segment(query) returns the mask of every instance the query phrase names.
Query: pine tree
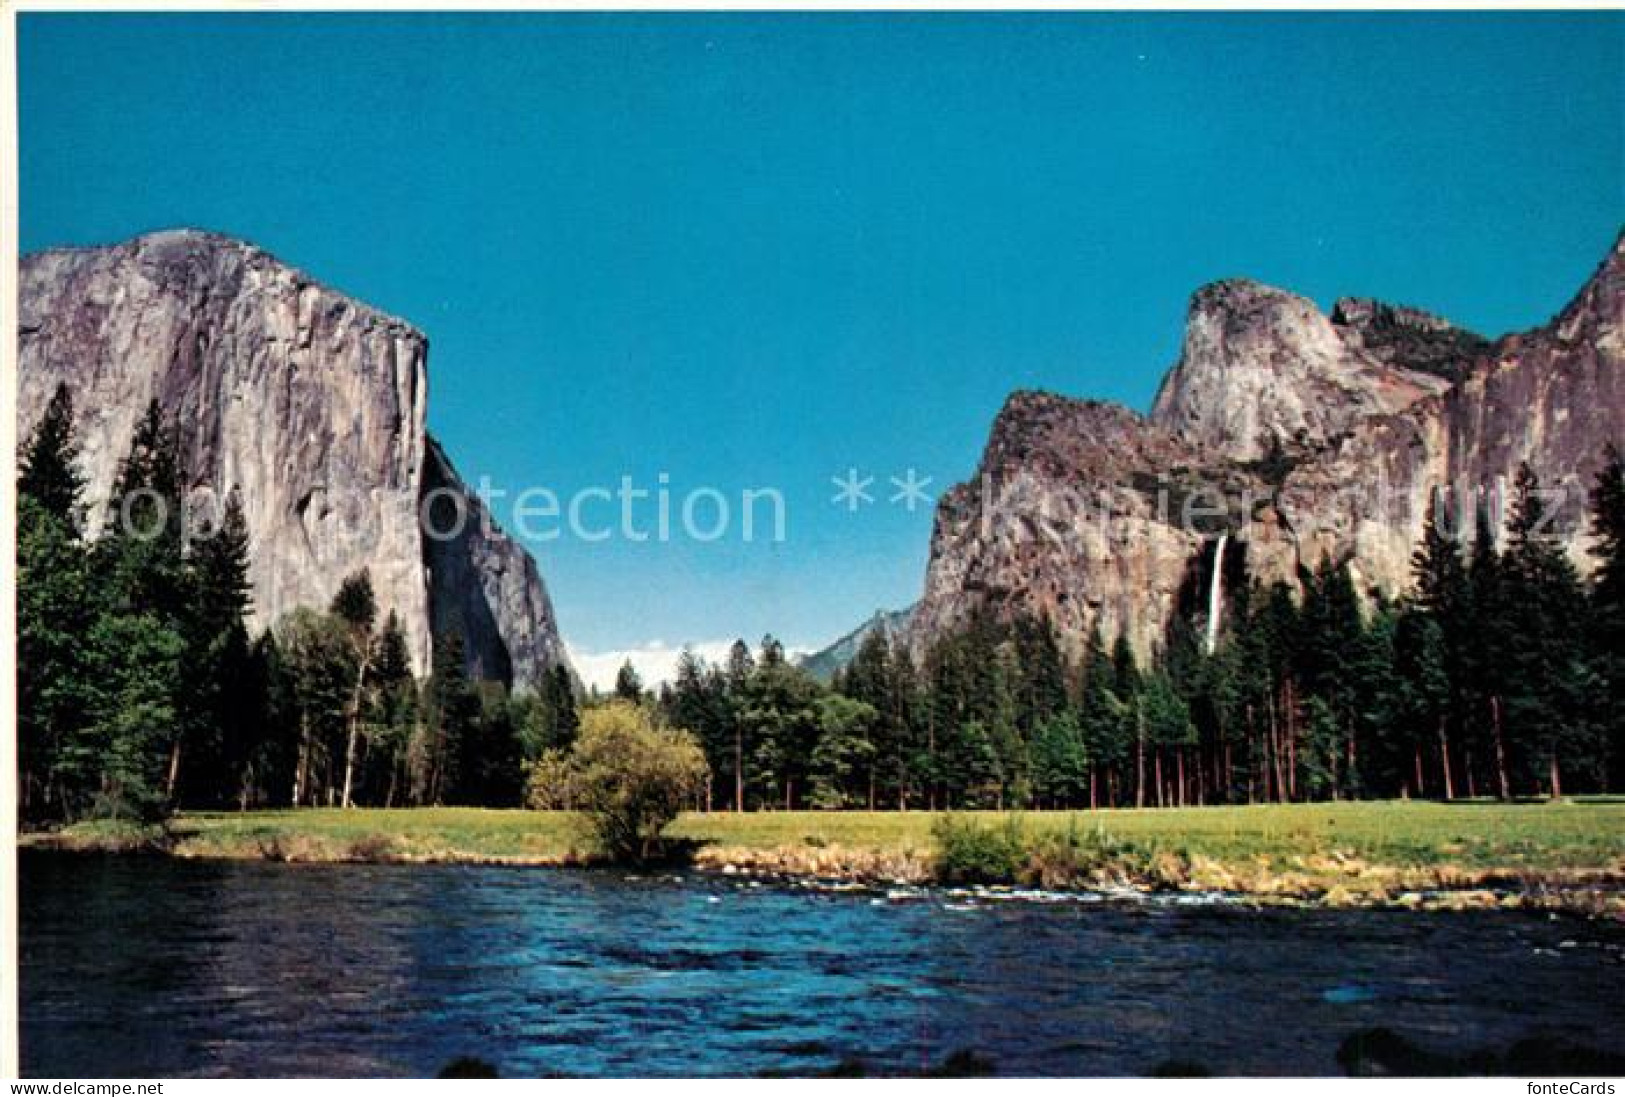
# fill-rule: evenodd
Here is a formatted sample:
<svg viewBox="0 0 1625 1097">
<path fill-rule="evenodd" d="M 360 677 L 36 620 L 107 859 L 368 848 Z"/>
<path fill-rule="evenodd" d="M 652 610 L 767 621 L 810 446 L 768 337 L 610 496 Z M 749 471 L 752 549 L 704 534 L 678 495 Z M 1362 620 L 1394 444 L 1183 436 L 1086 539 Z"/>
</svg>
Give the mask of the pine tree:
<svg viewBox="0 0 1625 1097">
<path fill-rule="evenodd" d="M 1112 692 L 1117 701 L 1116 708 L 1119 719 L 1116 737 L 1123 745 L 1125 758 L 1132 757 L 1133 773 L 1134 807 L 1145 807 L 1147 788 L 1147 772 L 1148 730 L 1142 694 L 1143 680 L 1137 661 L 1125 632 L 1120 632 L 1114 644 L 1112 653 L 1113 683 Z"/>
<path fill-rule="evenodd" d="M 1102 792 L 1116 785 L 1115 775 L 1127 758 L 1123 736 L 1125 722 L 1121 703 L 1115 691 L 1116 675 L 1112 659 L 1107 653 L 1097 623 L 1090 628 L 1078 674 L 1078 701 L 1077 710 L 1084 753 L 1088 762 L 1089 803 L 1091 807 L 1100 806 Z M 1125 646 L 1124 657 L 1130 657 Z"/>
<path fill-rule="evenodd" d="M 1468 556 L 1466 605 L 1461 624 L 1459 645 L 1450 643 L 1450 632 L 1446 632 L 1447 649 L 1460 647 L 1453 673 L 1461 699 L 1458 710 L 1462 760 L 1461 781 L 1456 790 L 1470 797 L 1478 795 L 1480 771 L 1488 758 L 1496 794 L 1504 799 L 1511 797 L 1511 757 L 1506 725 L 1508 674 L 1519 643 L 1502 556 L 1496 542 L 1496 523 L 1488 498 L 1476 508 L 1473 540 Z"/>
<path fill-rule="evenodd" d="M 147 638 L 159 633 L 181 637 L 182 655 L 178 661 L 169 660 L 167 642 L 136 645 L 129 658 L 152 657 L 153 666 L 129 669 L 129 682 L 140 681 L 144 720 L 150 721 L 140 739 L 146 749 L 159 751 L 163 794 L 174 803 L 187 741 L 205 727 L 209 691 L 196 688 L 207 645 L 196 623 L 196 600 L 184 542 L 181 463 L 176 435 L 164 424 L 157 402 L 152 400 L 137 427 L 115 485 L 108 525 L 92 551 L 92 570 L 107 597 L 101 612 L 107 619 L 104 636 L 129 632 Z M 167 699 L 161 706 L 150 702 L 161 678 L 167 685 Z M 150 724 L 160 713 L 166 722 L 161 727 Z"/>
<path fill-rule="evenodd" d="M 480 701 L 467 676 L 464 642 L 460 631 L 448 630 L 436 639 L 433 656 L 433 668 L 427 688 L 426 719 L 428 740 L 420 801 L 440 805 L 459 785 L 458 761 L 463 757 L 462 747 L 480 713 Z"/>
<path fill-rule="evenodd" d="M 1067 674 L 1054 625 L 1048 617 L 1036 618 L 1021 616 L 1011 629 L 1020 681 L 1017 685 L 1018 723 L 1023 733 L 1030 735 L 1041 722 L 1063 711 L 1068 703 Z"/>
<path fill-rule="evenodd" d="M 219 526 L 207 536 L 200 538 L 190 546 L 190 561 L 195 597 L 195 614 L 209 632 L 219 632 L 244 619 L 251 608 L 250 555 L 248 530 L 239 497 L 234 491 L 226 500 Z"/>
<path fill-rule="evenodd" d="M 726 691 L 733 743 L 730 771 L 732 775 L 734 811 L 741 812 L 745 811 L 746 760 L 750 752 L 745 738 L 747 727 L 743 712 L 747 703 L 746 691 L 756 665 L 748 647 L 742 639 L 736 639 L 730 649 L 725 672 Z"/>
<path fill-rule="evenodd" d="M 548 672 L 546 680 L 546 705 L 550 720 L 551 738 L 547 745 L 555 749 L 568 750 L 576 740 L 579 731 L 580 721 L 576 705 L 575 687 L 568 668 L 563 663 L 554 665 Z"/>
<path fill-rule="evenodd" d="M 868 806 L 872 808 L 875 798 L 875 749 L 871 736 L 879 714 L 873 706 L 832 691 L 817 698 L 815 704 L 818 727 L 817 740 L 809 760 L 809 803 L 816 808 L 835 809 Z"/>
<path fill-rule="evenodd" d="M 351 650 L 352 676 L 348 700 L 345 707 L 346 735 L 343 782 L 340 807 L 351 808 L 362 721 L 367 705 L 367 690 L 375 649 L 373 630 L 377 609 L 369 573 L 365 569 L 343 579 L 329 610 L 341 622 Z"/>
<path fill-rule="evenodd" d="M 770 638 L 763 646 L 763 656 L 746 682 L 736 708 L 745 740 L 754 745 L 747 785 L 756 784 L 762 803 L 793 809 L 809 788 L 808 766 L 821 729 L 817 703 L 821 689 L 809 675 L 788 663 Z"/>
<path fill-rule="evenodd" d="M 387 807 L 393 806 L 404 791 L 408 777 L 408 753 L 418 714 L 417 691 L 404 629 L 396 612 L 391 608 L 378 632 L 369 679 L 373 708 L 368 722 L 375 728 L 377 764 L 370 766 L 372 788 L 383 787 L 382 803 Z"/>
<path fill-rule="evenodd" d="M 1357 595 L 1346 567 L 1324 558 L 1308 581 L 1299 618 L 1295 660 L 1305 700 L 1317 699 L 1317 720 L 1306 728 L 1305 751 L 1300 757 L 1312 792 L 1330 794 L 1334 799 L 1359 788 L 1357 729 L 1360 699 L 1353 661 L 1363 645 L 1363 625 Z"/>
<path fill-rule="evenodd" d="M 1053 809 L 1076 806 L 1086 797 L 1088 784 L 1088 758 L 1083 735 L 1077 715 L 1072 710 L 1064 710 L 1043 719 L 1036 729 L 1031 745 L 1031 767 L 1034 793 L 1039 804 Z"/>
<path fill-rule="evenodd" d="M 240 797 L 240 781 L 252 747 L 246 738 L 254 733 L 258 722 L 254 707 L 261 702 L 245 620 L 251 604 L 248 533 L 240 502 L 232 492 L 215 527 L 190 545 L 187 564 L 188 611 L 182 626 L 187 643 L 185 677 L 192 687 L 183 697 L 180 732 L 172 746 L 170 796 L 177 801 L 184 790 L 190 802 L 220 807 Z"/>
<path fill-rule="evenodd" d="M 1516 476 L 1505 563 L 1507 610 L 1516 640 L 1505 668 L 1513 686 L 1508 691 L 1506 721 L 1510 741 L 1516 743 L 1525 778 L 1532 785 L 1544 784 L 1552 797 L 1563 795 L 1563 770 L 1584 782 L 1596 783 L 1601 757 L 1585 715 L 1592 687 L 1583 645 L 1586 600 L 1575 568 L 1567 556 L 1549 505 L 1531 468 L 1524 463 Z"/>
<path fill-rule="evenodd" d="M 643 688 L 641 680 L 629 659 L 623 662 L 617 673 L 614 685 L 614 697 L 635 704 L 641 703 L 643 696 Z"/>
<path fill-rule="evenodd" d="M 108 614 L 97 620 L 88 638 L 92 661 L 94 687 L 86 724 L 69 737 L 61 753 L 56 775 L 66 795 L 69 817 L 90 816 L 150 822 L 162 816 L 169 801 L 164 788 L 166 747 L 178 719 L 175 684 L 181 673 L 185 644 L 179 633 L 152 614 Z"/>
<path fill-rule="evenodd" d="M 1243 661 L 1246 676 L 1243 688 L 1250 740 L 1256 745 L 1252 753 L 1249 799 L 1255 794 L 1263 799 L 1284 802 L 1298 798 L 1298 749 L 1303 719 L 1303 703 L 1294 660 L 1299 643 L 1300 613 L 1287 585 L 1277 581 L 1266 592 L 1250 591 L 1248 597 L 1249 614 L 1243 642 L 1246 655 Z"/>
<path fill-rule="evenodd" d="M 662 706 L 670 723 L 693 734 L 704 752 L 709 769 L 704 790 L 706 810 L 711 810 L 714 798 L 712 774 L 726 772 L 732 745 L 732 729 L 723 675 L 686 647 L 680 656 L 667 701 Z"/>
<path fill-rule="evenodd" d="M 1469 710 L 1469 673 L 1476 639 L 1471 631 L 1475 596 L 1459 543 L 1447 530 L 1443 493 L 1436 493 L 1424 519 L 1423 537 L 1411 560 L 1415 588 L 1414 609 L 1403 617 L 1397 637 L 1409 720 L 1426 723 L 1413 729 L 1412 783 L 1422 795 L 1426 770 L 1420 756 L 1433 753 L 1421 744 L 1426 740 L 1436 749 L 1438 768 L 1437 790 L 1446 800 L 1456 796 L 1456 766 L 1453 760 L 1452 728 L 1463 723 Z M 1494 549 L 1486 525 L 1473 553 L 1482 580 L 1489 575 Z"/>
<path fill-rule="evenodd" d="M 25 494 L 18 499 L 17 573 L 17 691 L 19 811 L 25 823 L 60 818 L 67 808 L 57 766 L 64 744 L 83 725 L 92 702 L 94 668 L 85 639 L 98 615 L 88 557 L 72 526 Z"/>
<path fill-rule="evenodd" d="M 1435 615 L 1415 605 L 1401 614 L 1395 632 L 1395 665 L 1400 698 L 1400 715 L 1410 749 L 1410 766 L 1403 782 L 1404 792 L 1425 796 L 1431 787 L 1447 801 L 1455 796 L 1455 777 L 1451 759 L 1449 726 L 1455 690 L 1449 668 L 1444 630 Z M 1427 761 L 1430 757 L 1437 761 L 1436 769 Z M 1434 781 L 1428 778 L 1429 771 L 1436 773 Z"/>
<path fill-rule="evenodd" d="M 1170 675 L 1160 668 L 1144 677 L 1140 698 L 1147 739 L 1152 751 L 1152 782 L 1157 806 L 1175 806 L 1182 802 L 1183 794 L 1168 766 L 1178 763 L 1180 752 L 1195 742 L 1195 731 L 1187 701 Z"/>
<path fill-rule="evenodd" d="M 164 423 L 157 402 L 152 401 L 138 426 L 116 479 L 107 528 L 98 546 L 99 569 L 107 578 L 114 603 L 120 608 L 155 614 L 170 622 L 184 619 L 190 602 L 184 562 L 180 460 L 176 436 Z"/>
<path fill-rule="evenodd" d="M 72 399 L 66 384 L 59 384 L 25 448 L 19 466 L 18 493 L 32 499 L 40 509 L 78 531 L 83 502 L 84 479 L 78 468 L 78 451 L 74 436 Z"/>
<path fill-rule="evenodd" d="M 873 807 L 885 802 L 904 808 L 911 790 L 913 762 L 917 749 L 915 738 L 917 687 L 912 661 L 906 648 L 877 629 L 869 632 L 835 688 L 847 696 L 871 706 L 877 712 L 872 737 L 875 753 L 876 786 Z"/>
<path fill-rule="evenodd" d="M 1606 759 L 1604 772 L 1607 787 L 1615 791 L 1625 787 L 1625 459 L 1612 444 L 1606 448 L 1603 467 L 1597 475 L 1590 502 L 1593 543 L 1591 551 L 1597 563 L 1590 591 L 1591 653 L 1599 684 L 1595 709 Z"/>
<path fill-rule="evenodd" d="M 288 705 L 294 718 L 290 802 L 295 807 L 334 801 L 333 763 L 343 750 L 347 708 L 355 675 L 354 652 L 346 626 L 338 617 L 301 606 L 277 622 L 276 648 L 287 683 Z"/>
<path fill-rule="evenodd" d="M 292 681 L 274 633 L 268 630 L 257 637 L 250 650 L 251 690 L 255 698 L 253 727 L 245 732 L 247 752 L 238 793 L 238 806 L 243 809 L 285 802 L 285 791 L 293 787 L 299 752 L 299 714 Z"/>
<path fill-rule="evenodd" d="M 77 469 L 77 449 L 73 438 L 72 405 L 66 387 L 60 385 L 24 451 L 18 483 L 17 520 L 17 689 L 19 808 L 23 821 L 43 820 L 64 812 L 61 791 L 51 779 L 64 739 L 83 722 L 89 702 L 90 681 L 84 639 L 96 614 L 89 562 L 78 532 L 83 480 Z"/>
<path fill-rule="evenodd" d="M 462 732 L 454 740 L 457 759 L 451 769 L 454 779 L 445 796 L 447 802 L 473 806 L 512 807 L 519 806 L 523 784 L 522 749 L 507 691 L 499 682 L 483 682 L 469 687 L 472 700 Z"/>
</svg>

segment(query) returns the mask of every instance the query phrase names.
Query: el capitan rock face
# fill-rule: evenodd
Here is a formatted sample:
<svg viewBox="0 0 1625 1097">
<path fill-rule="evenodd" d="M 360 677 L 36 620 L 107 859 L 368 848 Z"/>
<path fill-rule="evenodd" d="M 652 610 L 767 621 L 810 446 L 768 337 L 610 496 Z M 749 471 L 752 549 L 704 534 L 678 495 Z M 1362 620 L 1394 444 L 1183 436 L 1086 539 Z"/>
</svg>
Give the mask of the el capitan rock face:
<svg viewBox="0 0 1625 1097">
<path fill-rule="evenodd" d="M 252 550 L 253 625 L 265 627 L 296 606 L 325 607 L 344 577 L 365 567 L 371 575 L 381 613 L 394 608 L 405 627 L 416 671 L 428 669 L 433 624 L 455 621 L 465 629 L 472 670 L 526 685 L 563 656 L 550 604 L 529 555 L 501 534 L 472 534 L 430 552 L 418 524 L 418 510 L 427 478 L 458 491 L 479 509 L 426 432 L 427 338 L 407 324 L 323 286 L 256 247 L 211 233 L 178 230 L 149 234 L 117 246 L 52 250 L 25 257 L 21 263 L 18 429 L 25 439 L 60 381 L 72 391 L 92 530 L 106 520 L 108 497 L 138 419 L 156 398 L 167 420 L 178 425 L 189 488 L 201 499 L 237 491 L 243 504 Z"/>
<path fill-rule="evenodd" d="M 917 651 L 980 607 L 1049 615 L 1074 648 L 1098 625 L 1107 640 L 1123 631 L 1143 657 L 1158 649 L 1176 612 L 1205 617 L 1206 599 L 1189 602 L 1192 585 L 1205 596 L 1222 535 L 1226 588 L 1244 577 L 1292 583 L 1325 558 L 1348 563 L 1362 592 L 1392 595 L 1409 589 L 1411 560 L 1430 498 L 1442 486 L 1457 500 L 1506 490 L 1520 462 L 1529 461 L 1545 487 L 1564 489 L 1560 524 L 1576 563 L 1587 570 L 1584 498 L 1608 445 L 1625 443 L 1625 393 L 1619 367 L 1625 335 L 1625 246 L 1624 235 L 1574 301 L 1546 327 L 1491 342 L 1420 310 L 1346 297 L 1326 316 L 1304 298 L 1247 281 L 1217 282 L 1193 295 L 1181 358 L 1164 379 L 1148 418 L 1124 408 L 1039 393 L 1014 394 L 996 420 L 976 478 L 939 500 L 925 590 L 910 637 Z"/>
</svg>

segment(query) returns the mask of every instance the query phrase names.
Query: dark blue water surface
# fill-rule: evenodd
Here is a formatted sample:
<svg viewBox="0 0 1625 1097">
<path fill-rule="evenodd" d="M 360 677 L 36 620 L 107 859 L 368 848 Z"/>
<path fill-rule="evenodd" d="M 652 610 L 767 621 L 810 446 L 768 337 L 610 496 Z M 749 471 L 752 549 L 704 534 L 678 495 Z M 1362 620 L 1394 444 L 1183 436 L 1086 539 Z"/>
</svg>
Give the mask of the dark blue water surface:
<svg viewBox="0 0 1625 1097">
<path fill-rule="evenodd" d="M 829 893 L 690 874 L 637 879 L 620 873 L 448 866 L 308 866 L 23 854 L 20 873 L 23 1070 L 33 1076 L 432 1075 L 458 1056 L 477 1056 L 507 1075 L 809 1075 L 855 1058 L 875 1072 L 918 1072 L 970 1048 L 1004 1075 L 1144 1074 L 1173 1059 L 1223 1074 L 1337 1074 L 1336 1048 L 1354 1030 L 1383 1025 L 1434 1048 L 1468 1050 L 1547 1031 L 1593 1047 L 1616 1047 L 1625 1024 L 1620 928 L 1605 923 L 1513 913 L 1262 911 L 1223 906 L 1014 901 L 940 894 Z"/>
</svg>

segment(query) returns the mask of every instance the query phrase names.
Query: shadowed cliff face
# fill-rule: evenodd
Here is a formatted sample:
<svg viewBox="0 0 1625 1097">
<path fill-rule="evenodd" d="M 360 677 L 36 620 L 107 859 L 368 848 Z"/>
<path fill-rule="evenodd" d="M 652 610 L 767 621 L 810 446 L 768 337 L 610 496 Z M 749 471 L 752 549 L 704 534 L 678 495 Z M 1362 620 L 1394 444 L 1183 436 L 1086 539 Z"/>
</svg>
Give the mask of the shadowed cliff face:
<svg viewBox="0 0 1625 1097">
<path fill-rule="evenodd" d="M 330 290 L 257 248 L 221 236 L 186 230 L 154 233 L 114 247 L 54 250 L 23 258 L 20 275 L 19 435 L 26 439 L 60 381 L 73 395 L 92 532 L 108 519 L 108 498 L 138 419 L 153 398 L 179 430 L 188 483 L 200 513 L 235 490 L 242 501 L 252 546 L 253 626 L 263 628 L 297 605 L 325 607 L 344 577 L 365 567 L 371 575 L 381 611 L 400 614 L 418 673 L 429 665 L 432 606 L 484 598 L 487 612 L 465 614 L 472 668 L 489 676 L 531 681 L 561 650 L 546 593 L 528 556 L 505 537 L 462 545 L 466 566 L 430 567 L 417 519 L 428 464 L 438 459 L 425 431 L 427 339 L 408 324 Z"/>
<path fill-rule="evenodd" d="M 1422 311 L 1351 298 L 1340 301 L 1329 319 L 1303 298 L 1247 281 L 1217 283 L 1194 294 L 1181 358 L 1164 379 L 1149 419 L 1124 408 L 1036 393 L 1016 393 L 997 417 L 975 480 L 949 491 L 939 502 L 924 593 L 910 637 L 917 650 L 981 606 L 1049 615 L 1074 647 L 1097 624 L 1107 640 L 1124 631 L 1142 658 L 1158 648 L 1191 573 L 1207 583 L 1212 541 L 1228 532 L 1253 578 L 1291 583 L 1325 557 L 1348 562 L 1363 592 L 1395 594 L 1408 588 L 1410 561 L 1432 493 L 1443 486 L 1458 500 L 1506 490 L 1520 462 L 1529 461 L 1547 488 L 1563 489 L 1560 523 L 1576 563 L 1588 570 L 1583 504 L 1608 442 L 1625 443 L 1625 397 L 1619 371 L 1625 318 L 1624 236 L 1574 301 L 1548 326 L 1492 343 Z"/>
<path fill-rule="evenodd" d="M 430 616 L 435 635 L 454 630 L 464 637 L 469 671 L 477 677 L 507 681 L 526 689 L 538 686 L 545 671 L 566 661 L 553 609 L 533 558 L 497 526 L 482 502 L 463 484 L 438 442 L 430 437 L 423 484 L 427 503 L 423 552 L 430 575 Z M 440 538 L 435 531 L 458 531 L 455 537 Z"/>
</svg>

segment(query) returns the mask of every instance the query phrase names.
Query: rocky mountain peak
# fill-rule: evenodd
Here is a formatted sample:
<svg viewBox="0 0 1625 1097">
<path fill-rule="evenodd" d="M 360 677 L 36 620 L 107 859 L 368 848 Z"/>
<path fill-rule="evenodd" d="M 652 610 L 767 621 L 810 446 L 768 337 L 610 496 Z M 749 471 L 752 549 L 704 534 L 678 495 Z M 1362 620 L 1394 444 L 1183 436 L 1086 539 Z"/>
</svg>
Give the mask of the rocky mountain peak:
<svg viewBox="0 0 1625 1097">
<path fill-rule="evenodd" d="M 1393 596 L 1408 589 L 1411 559 L 1430 500 L 1438 488 L 1475 499 L 1505 491 L 1520 464 L 1528 461 L 1545 487 L 1560 490 L 1556 523 L 1577 566 L 1588 567 L 1583 502 L 1609 443 L 1625 444 L 1625 240 L 1623 233 L 1585 287 L 1548 326 L 1492 342 L 1421 309 L 1344 297 L 1328 316 L 1304 298 L 1244 279 L 1214 283 L 1193 294 L 1180 359 L 1164 378 L 1149 419 L 1119 406 L 1040 393 L 1016 392 L 999 412 L 975 480 L 952 489 L 939 500 L 924 593 L 911 625 L 910 642 L 917 653 L 978 609 L 1049 616 L 1069 645 L 1080 645 L 1090 629 L 1127 637 L 1142 657 L 1157 649 L 1176 615 L 1200 615 L 1219 559 L 1233 580 L 1292 584 L 1324 559 L 1347 563 L 1361 593 Z M 1200 500 L 1202 519 L 1182 506 Z"/>
<path fill-rule="evenodd" d="M 1100 472 L 1130 459 L 1150 441 L 1144 417 L 1121 405 L 1104 401 L 1074 399 L 1043 391 L 1019 390 L 1009 397 L 995 419 L 980 466 L 982 473 L 996 476 L 1011 468 L 1030 468 L 1033 463 L 1058 460 L 1072 463 L 1089 453 Z M 1177 445 L 1169 435 L 1159 440 Z"/>
<path fill-rule="evenodd" d="M 1537 337 L 1542 334 L 1571 343 L 1603 343 L 1617 356 L 1625 342 L 1625 230 L 1622 230 L 1608 253 L 1580 291 L 1547 328 L 1531 334 Z"/>
<path fill-rule="evenodd" d="M 411 325 L 327 287 L 254 245 L 207 231 L 178 229 L 151 233 L 114 246 L 55 249 L 24 257 L 21 263 L 17 426 L 26 439 L 58 384 L 67 383 L 73 395 L 92 534 L 105 519 L 113 483 L 138 419 L 152 400 L 179 430 L 182 459 L 198 506 L 236 492 L 244 505 L 252 555 L 253 625 L 266 628 L 297 606 L 326 607 L 344 577 L 364 568 L 369 571 L 381 611 L 395 610 L 403 622 L 416 670 L 428 670 L 432 634 L 453 626 L 463 632 L 472 672 L 527 686 L 564 655 L 545 590 L 528 553 L 500 533 L 430 440 L 426 430 L 428 340 Z M 477 530 L 446 544 L 426 544 L 417 516 L 429 483 L 479 521 Z"/>
<path fill-rule="evenodd" d="M 1426 310 L 1381 302 L 1369 298 L 1345 297 L 1336 301 L 1330 319 L 1347 343 L 1392 369 L 1420 372 L 1454 382 L 1461 380 L 1492 348 L 1490 341 Z"/>
<path fill-rule="evenodd" d="M 1192 297 L 1180 359 L 1164 379 L 1153 405 L 1152 421 L 1189 442 L 1239 461 L 1257 460 L 1280 448 L 1310 451 L 1349 431 L 1355 424 L 1374 415 L 1393 413 L 1449 386 L 1444 379 L 1388 364 L 1345 333 L 1308 298 L 1239 278 L 1203 286 Z"/>
</svg>

